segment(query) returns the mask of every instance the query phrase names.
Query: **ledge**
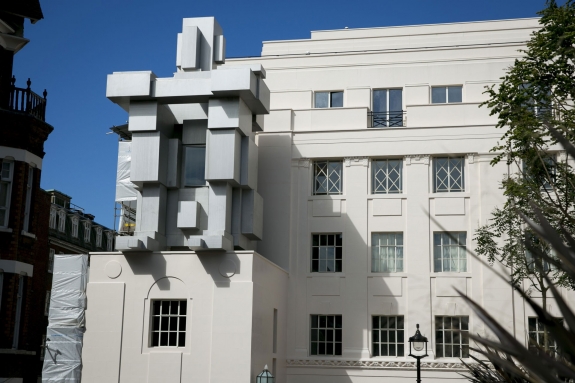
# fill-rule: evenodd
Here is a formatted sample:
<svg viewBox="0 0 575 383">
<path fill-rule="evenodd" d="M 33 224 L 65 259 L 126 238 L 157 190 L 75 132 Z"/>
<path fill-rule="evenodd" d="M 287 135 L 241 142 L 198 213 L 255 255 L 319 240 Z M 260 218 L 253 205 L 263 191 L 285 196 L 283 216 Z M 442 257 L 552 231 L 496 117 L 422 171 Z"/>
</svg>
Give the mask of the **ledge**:
<svg viewBox="0 0 575 383">
<path fill-rule="evenodd" d="M 34 351 L 30 351 L 14 349 L 0 349 L 0 354 L 5 354 L 24 355 L 28 355 L 32 356 L 36 355 L 36 352 Z"/>
</svg>

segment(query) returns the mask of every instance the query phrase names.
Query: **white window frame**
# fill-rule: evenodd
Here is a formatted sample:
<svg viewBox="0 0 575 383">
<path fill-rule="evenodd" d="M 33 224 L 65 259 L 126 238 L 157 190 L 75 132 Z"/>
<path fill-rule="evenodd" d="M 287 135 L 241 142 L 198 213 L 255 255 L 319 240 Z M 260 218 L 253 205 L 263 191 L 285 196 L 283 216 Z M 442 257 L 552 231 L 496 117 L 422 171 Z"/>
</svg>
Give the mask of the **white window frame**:
<svg viewBox="0 0 575 383">
<path fill-rule="evenodd" d="M 448 104 L 459 103 L 463 103 L 463 85 L 442 85 L 440 86 L 434 86 L 430 87 L 430 98 L 431 104 Z M 433 89 L 438 89 L 440 88 L 445 88 L 445 102 L 433 102 Z M 449 99 L 449 88 L 461 88 L 461 101 L 456 101 L 450 102 Z"/>
<path fill-rule="evenodd" d="M 52 205 L 50 208 L 50 213 L 49 228 L 52 229 L 56 229 L 57 225 L 57 209 L 56 207 Z"/>
<path fill-rule="evenodd" d="M 311 261 L 310 268 L 311 273 L 338 273 L 343 272 L 343 237 L 342 233 L 313 233 L 312 238 Z M 333 270 L 328 270 L 329 263 L 332 262 Z M 317 270 L 314 270 L 314 262 L 317 262 Z M 317 235 L 317 245 L 314 244 L 314 239 Z M 322 270 L 322 260 L 324 267 Z"/>
<path fill-rule="evenodd" d="M 310 317 L 310 348 L 309 352 L 310 356 L 342 356 L 343 352 L 343 316 L 336 314 L 312 314 Z M 324 351 L 322 354 L 320 350 L 323 344 Z M 314 342 L 316 347 L 316 351 L 314 354 Z M 328 332 L 331 333 L 331 336 L 326 336 Z M 331 353 L 328 352 L 328 348 L 332 349 Z M 324 317 L 324 322 L 322 325 L 322 317 Z M 330 317 L 331 319 L 331 326 L 330 323 Z"/>
<path fill-rule="evenodd" d="M 527 345 L 529 349 L 537 351 L 539 347 L 544 347 L 544 324 L 540 322 L 538 317 L 527 317 Z M 558 353 L 558 349 L 557 342 L 548 333 L 549 350 L 551 350 L 556 354 Z M 535 327 L 531 326 L 533 321 L 535 321 Z M 556 319 L 562 322 L 562 318 L 554 318 Z"/>
<path fill-rule="evenodd" d="M 85 220 L 84 222 L 83 220 L 84 232 L 84 237 L 83 235 L 84 242 L 89 243 L 91 238 L 91 226 L 92 226 L 90 221 Z"/>
<path fill-rule="evenodd" d="M 435 318 L 435 345 L 436 343 L 435 354 L 437 358 L 469 358 L 469 337 L 468 337 L 470 326 L 469 316 L 465 315 L 437 315 Z M 445 322 L 443 318 L 450 318 L 450 326 L 445 328 Z M 458 325 L 457 329 L 453 324 L 456 317 Z M 457 346 L 459 352 L 456 356 L 454 348 Z M 448 353 L 450 347 L 451 349 L 451 356 L 446 356 Z M 441 333 L 441 340 L 436 336 Z M 466 321 L 467 325 L 463 325 Z M 441 352 L 437 351 L 441 348 Z"/>
<path fill-rule="evenodd" d="M 451 272 L 469 272 L 469 267 L 466 247 L 467 243 L 467 231 L 460 231 L 458 232 L 433 232 L 433 256 L 434 272 L 438 273 Z M 460 245 L 462 240 L 466 242 L 464 245 Z M 435 241 L 439 238 L 440 244 Z M 462 239 L 461 235 L 465 236 Z"/>
<path fill-rule="evenodd" d="M 373 357 L 404 357 L 406 349 L 405 346 L 405 319 L 403 315 L 372 315 L 371 349 Z"/>
<path fill-rule="evenodd" d="M 71 218 L 71 234 L 72 238 L 78 238 L 79 226 L 79 217 L 75 215 L 74 214 Z"/>
<path fill-rule="evenodd" d="M 313 195 L 343 195 L 343 174 L 344 168 L 342 160 L 317 160 L 313 162 Z M 332 173 L 334 173 L 330 169 L 330 164 L 339 164 L 339 172 L 338 176 L 339 178 L 337 182 L 333 182 L 331 178 Z M 317 187 L 320 184 L 324 184 L 323 182 L 319 182 L 320 175 L 325 176 L 325 192 L 317 191 L 321 189 Z M 321 164 L 325 164 L 325 171 L 320 168 Z"/>
<path fill-rule="evenodd" d="M 313 105 L 314 109 L 324 109 L 337 108 L 341 108 L 339 107 L 334 107 L 330 104 L 332 104 L 331 98 L 332 100 L 332 94 L 337 93 L 341 93 L 342 95 L 342 106 L 340 107 L 344 107 L 344 98 L 345 94 L 344 90 L 333 90 L 331 91 L 318 91 L 314 92 L 314 96 Z M 328 106 L 326 107 L 318 107 L 316 103 L 316 96 L 319 94 L 327 94 L 328 96 Z"/>
<path fill-rule="evenodd" d="M 466 162 L 465 156 L 439 156 L 433 158 L 433 193 L 446 193 L 465 192 L 466 182 L 465 183 L 466 171 L 465 172 Z M 446 172 L 446 178 L 442 180 L 439 176 L 440 168 Z M 440 166 L 439 161 L 442 160 L 447 160 L 447 168 Z M 460 172 L 459 176 L 460 182 L 457 182 L 457 174 L 451 174 L 459 170 Z M 459 169 L 455 160 L 459 161 L 461 168 Z"/>
<path fill-rule="evenodd" d="M 0 227 L 7 228 L 9 224 L 9 219 L 11 198 L 12 184 L 14 168 L 14 161 L 10 160 L 4 159 L 0 166 L 0 187 L 5 184 L 6 190 L 6 202 L 5 206 L 0 206 L 0 210 L 4 210 L 4 220 L 0 222 Z M 5 169 L 5 164 L 8 164 L 7 169 Z"/>
<path fill-rule="evenodd" d="M 31 207 L 32 201 L 31 201 L 33 185 L 34 173 L 34 169 L 31 165 L 28 170 L 28 175 L 26 185 L 26 190 L 24 220 L 23 228 L 24 232 L 30 232 L 30 223 Z"/>
<path fill-rule="evenodd" d="M 188 320 L 192 317 L 189 315 L 190 309 L 190 303 L 185 299 L 154 299 L 150 301 L 150 318 L 148 347 L 153 349 L 160 348 L 175 348 L 184 349 L 186 346 L 187 335 L 190 324 Z M 175 345 L 162 345 L 162 335 L 167 333 L 167 341 L 169 344 L 170 338 L 170 333 L 175 333 L 176 335 Z M 178 302 L 178 313 L 172 313 L 172 302 Z M 185 313 L 181 315 L 181 305 L 182 301 L 186 303 Z M 162 323 L 166 318 L 168 321 L 167 329 L 162 330 Z M 174 329 L 170 326 L 172 319 L 176 319 L 176 328 Z M 158 301 L 160 309 L 158 314 L 155 313 L 155 306 Z M 167 314 L 164 312 L 164 302 L 167 302 L 168 310 Z M 154 340 L 154 334 L 158 334 L 157 346 Z M 157 330 L 154 328 L 154 324 L 157 317 L 158 323 Z M 183 336 L 183 345 L 180 346 L 180 336 Z M 183 323 L 185 328 L 181 331 L 182 319 L 183 318 Z"/>
<path fill-rule="evenodd" d="M 399 194 L 403 193 L 403 171 L 404 161 L 400 158 L 390 158 L 386 159 L 373 159 L 371 162 L 371 194 Z M 395 172 L 399 174 L 398 178 L 398 182 L 394 182 L 390 177 L 391 172 Z M 390 168 L 390 161 L 398 161 L 399 163 L 398 168 L 392 164 Z M 394 187 L 398 187 L 395 191 Z"/>
<path fill-rule="evenodd" d="M 372 252 L 371 267 L 371 273 L 389 273 L 404 272 L 404 249 L 403 232 L 372 232 L 371 241 Z M 387 239 L 383 245 L 381 239 Z"/>
<path fill-rule="evenodd" d="M 55 249 L 51 248 L 49 250 L 48 269 L 47 268 L 48 273 L 53 273 L 54 262 L 55 256 Z"/>
<path fill-rule="evenodd" d="M 60 209 L 58 212 L 58 231 L 64 233 L 65 233 L 66 225 L 66 212 L 64 209 Z"/>
</svg>

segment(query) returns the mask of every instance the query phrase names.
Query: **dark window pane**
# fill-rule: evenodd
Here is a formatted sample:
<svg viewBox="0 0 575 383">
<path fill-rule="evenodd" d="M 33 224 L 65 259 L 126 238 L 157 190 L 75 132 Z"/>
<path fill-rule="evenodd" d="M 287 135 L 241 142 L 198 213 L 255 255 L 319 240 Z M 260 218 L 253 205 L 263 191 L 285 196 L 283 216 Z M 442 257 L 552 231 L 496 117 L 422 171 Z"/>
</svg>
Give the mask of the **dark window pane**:
<svg viewBox="0 0 575 383">
<path fill-rule="evenodd" d="M 316 92 L 315 95 L 315 108 L 327 108 L 328 106 L 329 93 L 327 92 Z"/>
<path fill-rule="evenodd" d="M 379 342 L 379 330 L 373 330 L 372 333 L 373 342 Z"/>
<path fill-rule="evenodd" d="M 384 330 L 382 330 L 381 333 L 381 342 L 387 342 L 388 340 L 388 331 Z"/>
<path fill-rule="evenodd" d="M 403 356 L 405 355 L 404 348 L 404 344 L 398 344 L 397 347 L 397 356 Z"/>
<path fill-rule="evenodd" d="M 328 246 L 334 246 L 335 242 L 335 236 L 333 235 L 328 235 Z"/>
<path fill-rule="evenodd" d="M 403 329 L 404 327 L 404 318 L 403 316 L 399 316 L 398 318 L 397 316 L 397 329 Z"/>
<path fill-rule="evenodd" d="M 461 329 L 464 330 L 468 330 L 469 328 L 469 317 L 465 316 L 466 317 L 461 317 Z"/>
<path fill-rule="evenodd" d="M 170 332 L 169 335 L 169 346 L 177 346 L 177 332 Z"/>
<path fill-rule="evenodd" d="M 325 334 L 326 330 L 322 329 L 318 330 L 318 340 L 320 341 L 324 341 L 326 340 L 326 336 Z"/>
<path fill-rule="evenodd" d="M 437 343 L 436 350 L 436 357 L 443 357 L 443 349 L 442 345 L 438 344 Z"/>
<path fill-rule="evenodd" d="M 331 101 L 331 107 L 343 107 L 343 92 L 332 92 L 330 93 Z"/>
<path fill-rule="evenodd" d="M 445 357 L 451 357 L 453 356 L 452 347 L 451 345 L 445 345 Z"/>
<path fill-rule="evenodd" d="M 325 343 L 319 343 L 318 346 L 318 354 L 323 355 L 325 355 Z"/>
<path fill-rule="evenodd" d="M 171 318 L 169 318 L 169 330 L 172 331 L 177 331 L 177 318 L 173 317 Z M 167 318 L 164 319 L 167 320 Z"/>
<path fill-rule="evenodd" d="M 336 235 L 336 246 L 342 246 L 342 236 L 343 235 L 340 234 Z"/>
<path fill-rule="evenodd" d="M 393 344 L 389 344 L 389 356 L 396 356 L 396 351 L 395 346 L 397 345 Z"/>
<path fill-rule="evenodd" d="M 167 331 L 168 329 L 169 322 L 169 318 L 167 317 L 162 317 L 161 320 L 161 330 L 163 331 Z"/>
<path fill-rule="evenodd" d="M 167 346 L 168 344 L 168 334 L 166 331 L 165 333 L 161 333 L 160 342 L 160 346 Z"/>
<path fill-rule="evenodd" d="M 319 261 L 315 260 L 313 261 L 312 262 L 312 272 L 318 272 L 319 270 Z"/>
<path fill-rule="evenodd" d="M 170 302 L 168 301 L 162 301 L 162 314 L 169 314 L 169 310 Z"/>
<path fill-rule="evenodd" d="M 318 316 L 316 315 L 312 315 L 311 318 L 311 324 L 312 328 L 317 328 L 318 324 Z"/>
<path fill-rule="evenodd" d="M 386 344 L 381 344 L 381 356 L 388 356 L 388 345 Z"/>
<path fill-rule="evenodd" d="M 384 316 L 382 317 L 381 318 L 381 328 L 388 328 L 388 323 L 387 325 L 388 319 L 388 318 Z"/>
<path fill-rule="evenodd" d="M 379 317 L 377 316 L 373 316 L 372 319 L 372 328 L 375 329 L 379 328 Z"/>
<path fill-rule="evenodd" d="M 317 343 L 313 342 L 312 341 L 311 348 L 311 355 L 317 355 Z"/>
<path fill-rule="evenodd" d="M 179 301 L 171 301 L 170 304 L 170 314 L 175 315 L 173 314 L 177 315 L 178 313 Z"/>
<path fill-rule="evenodd" d="M 185 331 L 186 329 L 186 318 L 184 317 L 180 317 L 179 320 L 179 331 Z"/>
<path fill-rule="evenodd" d="M 433 87 L 432 90 L 432 103 L 446 103 L 446 88 L 444 87 Z"/>
<path fill-rule="evenodd" d="M 443 343 L 443 331 L 436 331 L 436 342 L 439 343 Z"/>
<path fill-rule="evenodd" d="M 462 349 L 462 357 L 464 358 L 468 358 L 469 356 L 469 346 L 463 346 Z"/>
<path fill-rule="evenodd" d="M 387 112 L 387 90 L 374 90 L 373 93 L 373 112 Z"/>
<path fill-rule="evenodd" d="M 329 342 L 333 342 L 334 340 L 334 332 L 333 330 L 330 330 L 326 331 L 326 340 Z"/>
<path fill-rule="evenodd" d="M 377 344 L 373 344 L 373 354 L 374 358 L 375 356 L 379 356 L 379 345 Z"/>
<path fill-rule="evenodd" d="M 313 235 L 312 238 L 312 246 L 319 246 L 319 235 Z"/>
<path fill-rule="evenodd" d="M 450 331 L 445 331 L 444 336 L 445 334 L 445 343 L 452 343 L 452 332 Z"/>
<path fill-rule="evenodd" d="M 389 111 L 392 112 L 397 111 L 401 111 L 402 109 L 402 90 L 400 89 L 390 89 L 389 92 Z"/>
<path fill-rule="evenodd" d="M 317 247 L 313 247 L 312 250 L 312 259 L 316 260 L 319 259 L 319 248 Z"/>
<path fill-rule="evenodd" d="M 393 329 L 395 328 L 395 319 L 397 318 L 393 317 L 389 317 L 388 328 Z"/>
<path fill-rule="evenodd" d="M 327 246 L 327 235 L 320 235 L 320 246 Z"/>
<path fill-rule="evenodd" d="M 332 328 L 334 327 L 334 316 L 327 316 L 327 326 L 325 327 Z"/>
<path fill-rule="evenodd" d="M 336 343 L 335 346 L 335 350 L 334 355 L 342 355 L 342 344 L 340 343 Z"/>
<path fill-rule="evenodd" d="M 153 315 L 159 315 L 160 313 L 160 309 L 161 301 L 153 301 Z"/>
<path fill-rule="evenodd" d="M 202 186 L 206 184 L 205 179 L 205 156 L 206 148 L 201 146 L 186 146 L 185 149 L 185 186 Z"/>
<path fill-rule="evenodd" d="M 178 347 L 185 347 L 185 332 L 179 332 L 178 343 Z"/>
<path fill-rule="evenodd" d="M 327 343 L 326 346 L 326 354 L 329 355 L 333 355 L 334 351 L 333 343 Z"/>
<path fill-rule="evenodd" d="M 397 341 L 400 342 L 404 342 L 404 331 L 402 330 L 398 330 L 397 333 Z"/>
<path fill-rule="evenodd" d="M 159 346 L 159 333 L 155 332 L 153 333 L 152 334 L 152 347 L 156 347 Z"/>
<path fill-rule="evenodd" d="M 452 86 L 448 87 L 448 101 L 449 103 L 453 103 L 462 102 L 462 87 L 460 86 Z"/>
<path fill-rule="evenodd" d="M 341 272 L 342 270 L 342 262 L 341 260 L 337 260 L 335 264 L 336 272 Z"/>
<path fill-rule="evenodd" d="M 324 315 L 320 316 L 319 317 L 319 327 L 323 328 L 327 327 L 326 326 L 327 319 L 326 316 L 322 316 Z"/>
<path fill-rule="evenodd" d="M 180 315 L 186 315 L 187 311 L 187 301 L 181 301 L 180 304 Z"/>
<path fill-rule="evenodd" d="M 154 331 L 158 331 L 159 329 L 160 317 L 153 317 L 152 324 L 152 330 Z"/>
<path fill-rule="evenodd" d="M 389 331 L 389 342 L 395 342 L 395 331 Z"/>
<path fill-rule="evenodd" d="M 311 332 L 311 340 L 313 341 L 317 341 L 318 339 L 318 330 L 314 329 Z"/>
<path fill-rule="evenodd" d="M 335 323 L 336 323 L 335 327 L 337 328 L 341 328 L 342 326 L 342 316 L 338 315 L 339 316 L 335 316 Z"/>
</svg>

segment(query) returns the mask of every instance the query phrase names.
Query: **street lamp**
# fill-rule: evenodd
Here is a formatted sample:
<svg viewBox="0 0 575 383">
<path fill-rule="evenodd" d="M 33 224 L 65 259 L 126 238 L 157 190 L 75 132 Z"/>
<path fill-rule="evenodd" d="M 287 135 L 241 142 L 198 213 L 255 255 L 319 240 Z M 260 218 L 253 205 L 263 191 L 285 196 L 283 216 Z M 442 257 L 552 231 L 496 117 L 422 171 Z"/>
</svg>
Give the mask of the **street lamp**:
<svg viewBox="0 0 575 383">
<path fill-rule="evenodd" d="M 265 365 L 264 369 L 256 378 L 256 383 L 275 383 L 275 377 L 269 372 L 268 367 L 269 366 Z"/>
<path fill-rule="evenodd" d="M 415 335 L 409 338 L 409 343 L 410 351 L 409 355 L 417 360 L 417 378 L 416 382 L 419 383 L 421 382 L 420 365 L 420 360 L 423 358 L 428 356 L 427 351 L 427 343 L 428 341 L 426 337 L 422 336 L 419 330 L 419 324 L 416 325 L 417 329 Z M 412 346 L 414 351 L 421 352 L 425 347 L 425 351 L 423 355 L 414 355 L 412 352 Z"/>
</svg>

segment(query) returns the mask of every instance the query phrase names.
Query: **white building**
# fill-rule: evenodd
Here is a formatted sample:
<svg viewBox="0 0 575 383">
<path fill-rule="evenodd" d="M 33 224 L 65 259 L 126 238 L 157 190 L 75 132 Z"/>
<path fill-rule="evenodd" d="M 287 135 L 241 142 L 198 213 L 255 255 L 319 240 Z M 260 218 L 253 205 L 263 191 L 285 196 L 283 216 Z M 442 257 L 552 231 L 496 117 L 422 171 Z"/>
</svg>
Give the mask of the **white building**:
<svg viewBox="0 0 575 383">
<path fill-rule="evenodd" d="M 422 375 L 426 381 L 462 380 L 460 358 L 468 357 L 468 342 L 452 328 L 486 335 L 484 326 L 461 300 L 453 287 L 479 302 L 521 340 L 527 341 L 530 312 L 506 283 L 468 255 L 477 226 L 489 220 L 492 209 L 503 201 L 498 185 L 508 171 L 506 164 L 491 166 L 491 149 L 503 134 L 486 108 L 479 108 L 485 86 L 496 84 L 538 27 L 538 19 L 528 19 L 313 32 L 310 40 L 264 42 L 261 58 L 223 60 L 225 43 L 218 24 L 211 19 L 185 19 L 178 46 L 178 70 L 171 79 L 158 79 L 150 72 L 115 73 L 108 78 L 108 97 L 128 111 L 132 158 L 130 181 L 138 185 L 135 236 L 118 238 L 116 253 L 92 253 L 84 350 L 83 382 L 253 382 L 266 363 L 280 383 L 404 381 L 415 378 L 414 359 L 408 357 L 407 338 L 414 334 L 417 322 L 429 340 L 429 357 L 423 359 Z M 205 160 L 205 176 L 199 183 L 186 185 L 186 168 Z M 200 159 L 187 163 L 181 147 L 206 147 Z M 179 312 L 163 312 L 162 304 Z"/>
</svg>

